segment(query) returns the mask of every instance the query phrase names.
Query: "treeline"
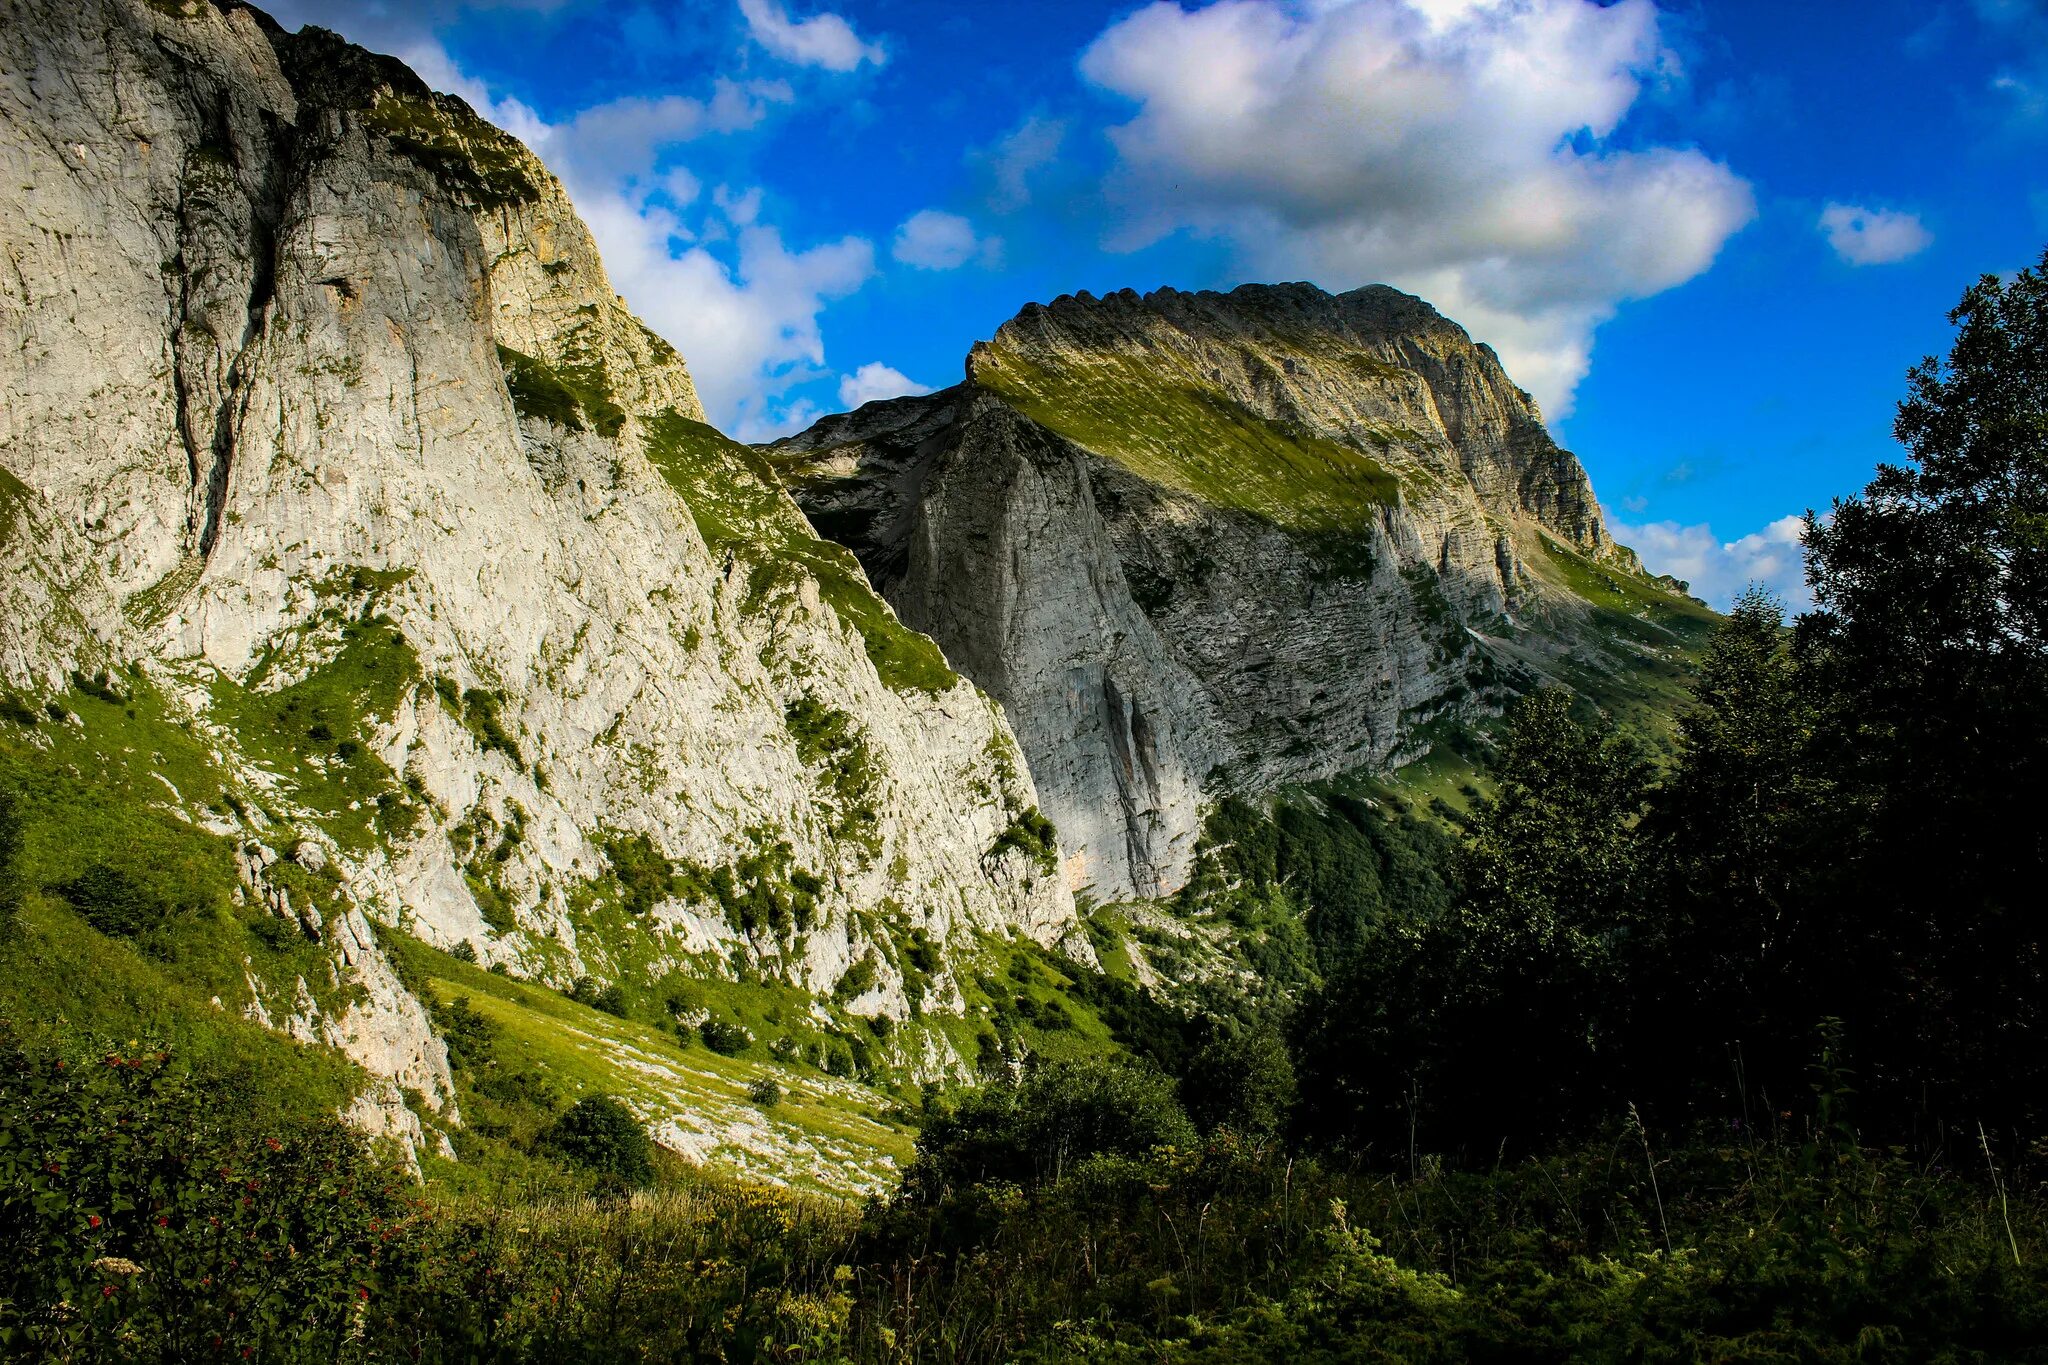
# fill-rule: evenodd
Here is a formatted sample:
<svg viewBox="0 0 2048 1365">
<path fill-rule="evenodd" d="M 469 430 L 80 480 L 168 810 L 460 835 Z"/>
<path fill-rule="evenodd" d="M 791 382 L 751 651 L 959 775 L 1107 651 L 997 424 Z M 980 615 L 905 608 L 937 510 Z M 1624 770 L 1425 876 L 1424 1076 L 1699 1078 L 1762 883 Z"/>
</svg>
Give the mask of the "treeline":
<svg viewBox="0 0 2048 1365">
<path fill-rule="evenodd" d="M 1868 1139 L 1939 1153 L 1982 1130 L 2015 1155 L 2048 1132 L 2048 523 L 2048 259 L 2007 284 L 1988 277 L 1963 298 L 1951 356 L 1913 369 L 1895 428 L 1911 462 L 1882 468 L 1865 493 L 1808 520 L 1806 546 L 1815 607 L 1790 625 L 1760 589 L 1746 593 L 1706 648 L 1672 766 L 1660 772 L 1606 720 L 1564 692 L 1537 693 L 1513 708 L 1491 759 L 1492 796 L 1477 803 L 1457 850 L 1431 850 L 1426 834 L 1339 798 L 1320 812 L 1285 806 L 1270 818 L 1227 807 L 1219 815 L 1213 880 L 1293 889 L 1321 977 L 1283 1021 L 1300 1082 L 1295 1134 L 1364 1159 L 1409 1165 L 1418 1151 L 1489 1163 L 1578 1134 L 1631 1108 L 1667 1129 L 1709 1118 L 1747 1124 L 1811 1110 L 1810 1069 L 1822 1048 L 1855 1079 L 1857 1123 Z"/>
</svg>

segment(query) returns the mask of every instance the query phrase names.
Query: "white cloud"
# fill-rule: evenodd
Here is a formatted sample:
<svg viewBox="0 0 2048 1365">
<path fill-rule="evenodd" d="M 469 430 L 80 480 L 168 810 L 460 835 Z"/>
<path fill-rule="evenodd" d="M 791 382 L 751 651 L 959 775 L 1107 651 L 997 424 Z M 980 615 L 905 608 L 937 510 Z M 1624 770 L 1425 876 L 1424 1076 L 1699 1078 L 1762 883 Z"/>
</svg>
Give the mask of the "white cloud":
<svg viewBox="0 0 2048 1365">
<path fill-rule="evenodd" d="M 564 122 L 549 125 L 517 100 L 499 98 L 457 68 L 438 45 L 419 39 L 397 53 L 432 86 L 462 96 L 483 114 L 528 144 L 563 182 L 595 239 L 612 284 L 641 317 L 684 355 L 710 419 L 747 439 L 764 439 L 807 425 L 816 407 L 781 402 L 790 386 L 828 375 L 818 317 L 829 302 L 857 291 L 874 273 L 874 246 L 856 235 L 791 250 L 778 228 L 762 223 L 763 197 L 759 187 L 716 186 L 705 204 L 700 181 L 686 166 L 666 164 L 674 149 L 699 137 L 749 130 L 793 97 L 785 83 L 715 81 L 709 99 L 628 97 L 582 111 Z"/>
<path fill-rule="evenodd" d="M 898 227 L 891 249 L 893 258 L 901 263 L 925 270 L 953 270 L 977 259 L 991 264 L 1000 254 L 1000 241 L 979 236 L 969 220 L 959 215 L 934 209 L 924 209 L 914 214 Z"/>
<path fill-rule="evenodd" d="M 1108 132 L 1118 158 L 1106 191 L 1123 213 L 1109 244 L 1134 249 L 1182 228 L 1228 241 L 1249 276 L 1311 279 L 1337 289 L 1382 279 L 1421 294 L 1498 348 L 1514 377 L 1560 414 L 1589 362 L 1593 331 L 1621 301 L 1670 289 L 1707 269 L 1725 240 L 1755 215 L 1751 188 L 1726 166 L 1689 147 L 1620 148 L 1610 141 L 1648 80 L 1670 78 L 1676 63 L 1659 41 L 1657 9 L 1647 0 L 1332 0 L 1224 0 L 1190 12 L 1161 0 L 1106 29 L 1081 58 L 1087 81 L 1136 102 L 1136 115 Z"/>
<path fill-rule="evenodd" d="M 1853 266 L 1896 263 L 1919 253 L 1931 244 L 1934 239 L 1915 214 L 1872 209 L 1832 202 L 1825 207 L 1816 224 L 1840 259 Z"/>
<path fill-rule="evenodd" d="M 836 72 L 850 72 L 865 62 L 880 67 L 888 58 L 880 45 L 863 41 L 845 18 L 827 11 L 801 20 L 792 20 L 780 0 L 738 0 L 752 38 L 770 52 L 794 64 L 817 67 Z"/>
<path fill-rule="evenodd" d="M 741 84 L 719 77 L 709 101 L 674 95 L 657 98 L 625 97 L 580 111 L 569 121 L 540 134 L 549 153 L 578 167 L 601 167 L 613 177 L 642 176 L 653 170 L 663 149 L 710 134 L 738 132 L 756 127 L 767 118 L 773 106 L 790 104 L 795 96 L 786 82 L 754 82 Z"/>
<path fill-rule="evenodd" d="M 864 364 L 855 371 L 840 378 L 838 389 L 839 400 L 843 409 L 852 410 L 869 402 L 909 395 L 920 395 L 932 392 L 931 386 L 918 383 L 892 367 L 878 361 Z"/>
<path fill-rule="evenodd" d="M 1060 154 L 1068 129 L 1066 121 L 1033 115 L 979 156 L 993 182 L 990 205 L 997 213 L 1011 213 L 1028 206 L 1034 197 L 1031 181 L 1036 172 L 1054 163 Z"/>
<path fill-rule="evenodd" d="M 1737 594 L 1752 583 L 1759 583 L 1786 603 L 1792 613 L 1809 609 L 1813 603 L 1804 578 L 1803 517 L 1790 514 L 1732 542 L 1722 542 L 1707 524 L 1683 526 L 1673 520 L 1628 526 L 1608 514 L 1608 528 L 1618 541 L 1635 549 L 1651 572 L 1671 575 L 1687 582 L 1692 593 L 1718 608 L 1727 609 Z"/>
</svg>

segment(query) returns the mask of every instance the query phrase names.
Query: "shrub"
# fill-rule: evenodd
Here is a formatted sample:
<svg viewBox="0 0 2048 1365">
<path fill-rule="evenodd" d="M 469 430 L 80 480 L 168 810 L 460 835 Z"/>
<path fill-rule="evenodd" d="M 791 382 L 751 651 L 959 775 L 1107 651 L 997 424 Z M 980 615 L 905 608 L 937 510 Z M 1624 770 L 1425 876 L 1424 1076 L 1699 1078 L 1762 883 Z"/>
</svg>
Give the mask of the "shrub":
<svg viewBox="0 0 2048 1365">
<path fill-rule="evenodd" d="M 754 1043 L 753 1035 L 743 1026 L 712 1017 L 705 1020 L 698 1026 L 698 1033 L 707 1048 L 726 1056 L 740 1056 Z"/>
<path fill-rule="evenodd" d="M 381 1232 L 404 1211 L 394 1191 L 402 1178 L 372 1161 L 361 1138 L 330 1118 L 272 1131 L 250 1125 L 242 1097 L 213 1090 L 154 1048 L 70 1054 L 32 1053 L 0 1040 L 0 1225 L 0 1338 L 10 1359 L 142 1360 L 252 1359 L 298 1362 L 334 1358 L 334 1346 L 383 1289 Z"/>
<path fill-rule="evenodd" d="M 1036 807 L 1031 807 L 1015 816 L 1010 823 L 998 836 L 990 850 L 991 857 L 1000 856 L 1005 850 L 1014 849 L 1023 853 L 1041 874 L 1049 876 L 1058 871 L 1058 853 L 1057 832 L 1051 821 Z"/>
<path fill-rule="evenodd" d="M 1165 1076 L 1121 1062 L 1089 1058 L 1043 1063 L 1029 1070 L 1020 1081 L 997 1081 L 969 1094 L 955 1114 L 931 1123 L 920 1137 L 915 1162 L 905 1177 L 905 1193 L 913 1199 L 939 1198 L 952 1189 L 994 1181 L 1030 1188 L 1054 1182 L 1092 1156 L 1141 1156 L 1156 1148 L 1190 1143 L 1195 1133 Z"/>
<path fill-rule="evenodd" d="M 603 1185 L 639 1189 L 653 1182 L 652 1144 L 643 1127 L 622 1102 L 610 1096 L 590 1096 L 578 1101 L 547 1131 L 542 1144 L 547 1151 L 598 1177 Z"/>
<path fill-rule="evenodd" d="M 870 951 L 850 966 L 835 985 L 832 994 L 834 1001 L 843 1004 L 857 997 L 872 988 L 877 978 L 877 966 L 874 952 Z"/>
<path fill-rule="evenodd" d="M 772 1077 L 762 1077 L 753 1082 L 748 1089 L 749 1099 L 755 1104 L 764 1108 L 772 1108 L 780 1104 L 785 1097 L 783 1089 Z"/>
</svg>

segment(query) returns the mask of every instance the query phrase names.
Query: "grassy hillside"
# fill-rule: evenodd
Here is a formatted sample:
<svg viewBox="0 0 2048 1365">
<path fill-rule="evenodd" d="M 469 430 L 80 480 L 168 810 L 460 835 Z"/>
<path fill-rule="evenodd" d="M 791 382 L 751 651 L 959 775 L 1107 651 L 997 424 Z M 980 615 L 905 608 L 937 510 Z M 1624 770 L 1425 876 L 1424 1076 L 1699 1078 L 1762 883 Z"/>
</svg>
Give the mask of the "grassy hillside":
<svg viewBox="0 0 2048 1365">
<path fill-rule="evenodd" d="M 1229 399 L 1193 368 L 1169 354 L 1154 353 L 1141 362 L 1111 353 L 1066 357 L 1058 367 L 1043 366 L 998 344 L 976 351 L 973 378 L 1041 425 L 1155 483 L 1198 497 L 1213 505 L 1248 512 L 1294 532 L 1352 531 L 1366 525 L 1399 495 L 1400 479 L 1372 453 L 1277 424 Z M 1396 443 L 1418 439 L 1413 433 L 1391 428 L 1373 434 L 1378 455 Z"/>
</svg>

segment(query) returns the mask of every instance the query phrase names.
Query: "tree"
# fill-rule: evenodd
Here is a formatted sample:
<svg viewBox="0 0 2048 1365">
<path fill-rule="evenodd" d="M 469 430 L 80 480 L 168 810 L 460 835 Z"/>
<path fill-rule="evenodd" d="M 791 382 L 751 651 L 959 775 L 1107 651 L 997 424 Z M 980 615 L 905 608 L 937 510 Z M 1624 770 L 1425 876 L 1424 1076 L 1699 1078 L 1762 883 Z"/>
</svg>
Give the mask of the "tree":
<svg viewBox="0 0 2048 1365">
<path fill-rule="evenodd" d="M 601 1095 L 578 1100 L 546 1133 L 543 1145 L 556 1155 L 598 1177 L 601 1183 L 612 1187 L 640 1188 L 653 1181 L 652 1144 L 643 1126 L 618 1099 Z"/>
<path fill-rule="evenodd" d="M 2048 1086 L 2048 947 L 2043 934 L 2048 795 L 2048 255 L 2007 283 L 1986 275 L 1949 315 L 1958 332 L 1948 356 L 1915 366 L 1894 427 L 1909 462 L 1883 466 L 1861 496 L 1836 502 L 1828 519 L 1809 515 L 1806 540 L 1816 610 L 1799 624 L 1800 665 L 1817 694 L 1816 758 L 1843 793 L 1835 847 L 1847 874 L 1832 895 L 1833 921 L 1865 987 L 1844 1009 L 1850 1045 L 1883 1064 L 1865 1080 L 1978 1113 L 2040 1111 Z"/>
<path fill-rule="evenodd" d="M 986 1182 L 1005 1182 L 1029 1189 L 1056 1183 L 1093 1156 L 1142 1156 L 1158 1146 L 1189 1144 L 1195 1132 L 1174 1096 L 1172 1082 L 1161 1074 L 1120 1061 L 1091 1057 L 1038 1063 L 1017 1080 L 1000 1079 L 964 1096 L 957 1113 L 927 1123 L 919 1139 L 916 1160 L 905 1175 L 904 1190 L 913 1200 L 936 1202 L 954 1190 Z"/>
<path fill-rule="evenodd" d="M 1640 1098 L 1704 1077 L 1726 1078 L 1725 1052 L 1737 1046 L 1753 1083 L 1783 1091 L 1795 1084 L 1806 1055 L 1796 1044 L 1829 1006 L 1821 1000 L 1834 946 L 1810 908 L 1819 872 L 1828 862 L 1823 838 L 1833 787 L 1811 762 L 1813 708 L 1789 646 L 1781 607 L 1767 592 L 1755 586 L 1741 595 L 1706 647 L 1692 691 L 1693 706 L 1679 718 L 1679 761 L 1655 795 L 1644 828 L 1657 869 L 1654 890 L 1661 912 L 1645 919 L 1628 953 L 1631 987 L 1647 1006 L 1636 1013 L 1632 1036 L 1640 1063 L 1633 1091 Z"/>
</svg>

